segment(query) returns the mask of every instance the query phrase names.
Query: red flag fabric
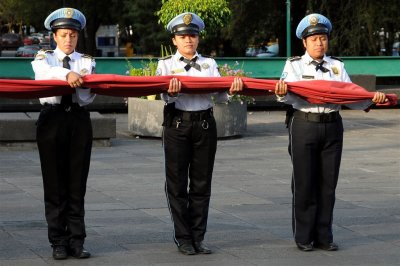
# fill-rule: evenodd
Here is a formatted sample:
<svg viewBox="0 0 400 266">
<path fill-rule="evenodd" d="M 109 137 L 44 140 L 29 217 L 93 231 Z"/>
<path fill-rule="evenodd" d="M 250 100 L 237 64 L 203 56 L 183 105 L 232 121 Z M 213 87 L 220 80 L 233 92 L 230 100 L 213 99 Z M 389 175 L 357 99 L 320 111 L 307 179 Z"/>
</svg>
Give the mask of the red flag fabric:
<svg viewBox="0 0 400 266">
<path fill-rule="evenodd" d="M 206 93 L 222 91 L 228 91 L 235 77 L 202 77 L 180 76 L 126 76 L 110 74 L 91 74 L 83 77 L 85 87 L 91 88 L 93 93 L 110 96 L 131 97 L 150 95 L 166 92 L 172 77 L 178 78 L 182 84 L 182 92 L 187 93 Z M 288 82 L 288 90 L 302 97 L 311 103 L 320 104 L 328 103 L 341 104 L 345 104 L 357 102 L 374 98 L 374 92 L 370 92 L 359 86 L 353 83 L 321 80 Z M 0 97 L 15 98 L 37 98 L 55 96 L 75 92 L 65 81 L 55 80 L 22 80 L 0 79 Z M 240 94 L 252 96 L 273 94 L 277 80 L 268 80 L 242 77 L 244 84 L 244 91 Z M 384 106 L 393 106 L 397 105 L 397 96 L 394 94 L 387 94 L 388 102 L 379 105 Z"/>
</svg>

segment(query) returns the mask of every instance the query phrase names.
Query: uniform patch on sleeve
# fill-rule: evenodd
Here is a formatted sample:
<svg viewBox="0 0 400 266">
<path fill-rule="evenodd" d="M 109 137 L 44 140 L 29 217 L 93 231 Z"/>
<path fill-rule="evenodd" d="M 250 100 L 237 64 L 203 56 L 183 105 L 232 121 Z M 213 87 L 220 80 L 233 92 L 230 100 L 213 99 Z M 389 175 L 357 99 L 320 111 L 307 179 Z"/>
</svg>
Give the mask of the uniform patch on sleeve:
<svg viewBox="0 0 400 266">
<path fill-rule="evenodd" d="M 85 68 L 84 68 L 82 69 L 81 69 L 79 73 L 80 73 L 81 76 L 87 75 L 89 72 L 89 70 Z"/>
<path fill-rule="evenodd" d="M 336 66 L 332 66 L 331 71 L 332 69 L 332 71 L 335 75 L 339 75 L 339 70 Z"/>
</svg>

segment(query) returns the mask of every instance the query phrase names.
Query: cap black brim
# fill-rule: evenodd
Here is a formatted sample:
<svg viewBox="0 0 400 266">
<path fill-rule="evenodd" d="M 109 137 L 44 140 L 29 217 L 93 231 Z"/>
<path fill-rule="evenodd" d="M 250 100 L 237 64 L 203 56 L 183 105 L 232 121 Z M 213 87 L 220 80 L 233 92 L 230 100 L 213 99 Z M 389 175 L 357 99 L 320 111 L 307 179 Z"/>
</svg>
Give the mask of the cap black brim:
<svg viewBox="0 0 400 266">
<path fill-rule="evenodd" d="M 79 21 L 74 19 L 66 18 L 61 18 L 53 21 L 50 26 L 52 27 L 50 28 L 54 31 L 58 29 L 71 29 L 79 31 L 81 30 L 81 25 Z"/>
<path fill-rule="evenodd" d="M 302 34 L 302 38 L 305 38 L 314 35 L 320 34 L 324 34 L 329 35 L 329 31 L 328 28 L 321 24 L 316 24 L 318 25 L 313 25 L 308 27 L 304 30 Z"/>
</svg>

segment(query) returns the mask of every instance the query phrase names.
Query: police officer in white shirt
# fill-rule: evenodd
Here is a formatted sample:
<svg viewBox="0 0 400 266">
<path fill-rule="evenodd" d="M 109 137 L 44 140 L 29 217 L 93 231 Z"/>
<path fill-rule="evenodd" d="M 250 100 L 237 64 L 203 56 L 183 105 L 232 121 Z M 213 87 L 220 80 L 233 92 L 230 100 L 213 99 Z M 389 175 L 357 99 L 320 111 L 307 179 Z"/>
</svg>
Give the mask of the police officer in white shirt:
<svg viewBox="0 0 400 266">
<path fill-rule="evenodd" d="M 81 54 L 75 51 L 80 31 L 85 27 L 86 21 L 85 16 L 78 10 L 71 8 L 61 8 L 51 13 L 44 22 L 45 27 L 53 32 L 54 39 L 57 44 L 56 50 L 39 51 L 32 64 L 36 80 L 42 80 L 55 79 L 67 81 L 70 86 L 74 89 L 75 93 L 61 96 L 41 98 L 42 109 L 37 124 L 37 141 L 40 157 L 44 189 L 45 213 L 48 226 L 48 237 L 53 249 L 53 259 L 65 259 L 70 255 L 77 258 L 90 258 L 90 253 L 84 249 L 83 245 L 86 236 L 84 218 L 84 200 L 89 169 L 92 144 L 92 127 L 89 113 L 84 107 L 92 102 L 95 96 L 88 88 L 84 88 L 82 76 L 93 73 L 95 66 L 95 60 L 89 56 Z"/>
<path fill-rule="evenodd" d="M 298 96 L 287 91 L 287 85 L 284 83 L 303 80 L 330 80 L 346 82 L 351 82 L 342 61 L 334 57 L 327 56 L 328 42 L 332 28 L 331 23 L 328 18 L 319 14 L 310 14 L 301 20 L 296 31 L 297 38 L 302 39 L 306 52 L 302 57 L 295 57 L 287 59 L 282 76 L 281 81 L 276 84 L 275 93 L 280 101 L 293 106 L 294 113 L 289 114 L 287 122 L 289 130 L 289 152 L 291 156 L 293 167 L 292 183 L 293 203 L 292 221 L 294 238 L 298 248 L 303 251 L 311 251 L 314 247 L 329 251 L 334 251 L 338 249 L 338 245 L 333 242 L 332 226 L 335 191 L 338 179 L 343 143 L 343 128 L 342 119 L 339 112 L 341 106 L 336 104 L 312 104 Z M 372 100 L 346 105 L 353 109 L 367 109 L 371 104 L 384 102 L 386 97 L 383 93 L 377 92 Z"/>
<path fill-rule="evenodd" d="M 197 53 L 197 48 L 199 41 L 199 32 L 204 29 L 204 23 L 200 17 L 193 13 L 186 12 L 177 16 L 168 23 L 167 28 L 172 34 L 172 40 L 177 49 L 175 54 L 159 60 L 158 67 L 158 75 L 174 75 L 178 77 L 171 80 L 168 92 L 161 96 L 166 102 L 164 113 L 164 132 L 163 136 L 165 156 L 166 178 L 165 190 L 174 228 L 174 240 L 180 252 L 186 255 L 201 254 L 208 254 L 212 252 L 203 242 L 206 231 L 210 197 L 211 193 L 211 182 L 217 143 L 216 123 L 213 114 L 213 96 L 217 102 L 229 100 L 226 92 L 201 94 L 190 94 L 180 93 L 181 87 L 178 76 L 216 77 L 220 76 L 215 60 Z M 243 84 L 241 79 L 235 77 L 228 94 L 233 94 L 242 90 Z"/>
</svg>

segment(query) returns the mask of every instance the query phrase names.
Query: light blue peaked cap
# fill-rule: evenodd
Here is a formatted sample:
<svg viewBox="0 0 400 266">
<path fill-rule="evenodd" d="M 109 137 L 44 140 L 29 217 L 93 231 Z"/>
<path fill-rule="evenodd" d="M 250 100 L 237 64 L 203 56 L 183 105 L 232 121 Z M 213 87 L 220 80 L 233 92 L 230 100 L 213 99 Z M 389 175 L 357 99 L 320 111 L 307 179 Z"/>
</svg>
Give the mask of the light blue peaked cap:
<svg viewBox="0 0 400 266">
<path fill-rule="evenodd" d="M 44 23 L 45 28 L 53 31 L 57 29 L 73 29 L 79 31 L 85 27 L 86 23 L 86 19 L 84 15 L 79 10 L 72 8 L 61 8 L 52 12 L 46 19 Z"/>
<path fill-rule="evenodd" d="M 329 19 L 322 15 L 320 14 L 314 13 L 308 15 L 301 20 L 297 27 L 296 32 L 296 36 L 300 39 L 302 39 L 312 35 L 319 34 L 325 34 L 329 35 L 332 30 L 332 25 Z"/>
<path fill-rule="evenodd" d="M 194 34 L 198 35 L 200 31 L 202 31 L 205 27 L 205 25 L 202 19 L 197 15 L 193 13 L 189 12 L 185 12 L 185 13 L 180 14 L 175 17 L 169 22 L 167 26 L 167 30 L 174 34 L 180 35 L 181 34 Z"/>
</svg>

